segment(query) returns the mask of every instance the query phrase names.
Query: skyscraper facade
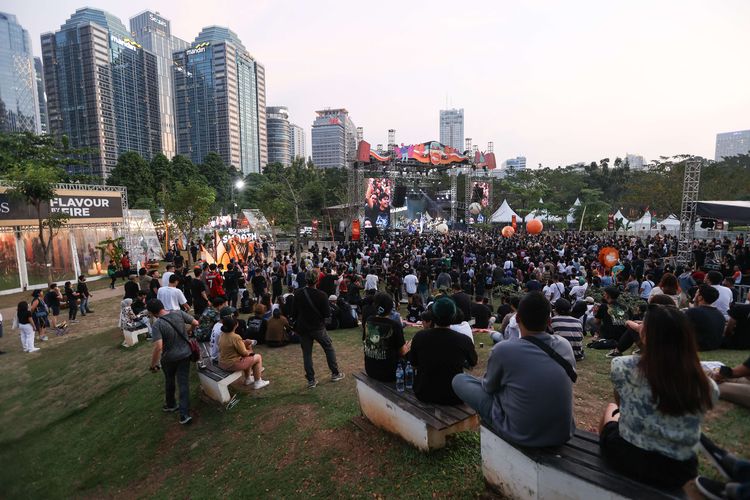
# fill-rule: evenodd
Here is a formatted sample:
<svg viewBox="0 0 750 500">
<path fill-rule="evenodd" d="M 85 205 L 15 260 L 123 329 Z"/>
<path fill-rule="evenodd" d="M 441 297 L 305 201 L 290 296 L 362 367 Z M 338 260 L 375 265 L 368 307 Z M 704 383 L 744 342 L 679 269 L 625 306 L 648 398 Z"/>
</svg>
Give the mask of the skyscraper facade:
<svg viewBox="0 0 750 500">
<path fill-rule="evenodd" d="M 628 166 L 631 170 L 640 170 L 644 169 L 645 165 L 645 161 L 643 156 L 634 154 L 627 153 L 626 156 L 625 161 Z"/>
<path fill-rule="evenodd" d="M 307 160 L 306 141 L 304 129 L 300 126 L 291 123 L 290 127 L 291 131 L 290 151 L 290 157 L 292 161 L 300 158 L 304 160 Z"/>
<path fill-rule="evenodd" d="M 210 151 L 217 152 L 226 164 L 231 165 L 246 175 L 250 173 L 261 173 L 268 160 L 265 114 L 265 72 L 263 67 L 251 56 L 235 33 L 227 28 L 213 26 L 202 29 L 191 48 L 174 53 L 173 73 L 175 94 L 175 108 L 177 132 L 177 153 L 188 156 L 196 163 L 200 163 Z"/>
<path fill-rule="evenodd" d="M 717 134 L 716 139 L 715 160 L 720 161 L 724 158 L 750 153 L 750 130 L 744 130 L 742 131 L 737 131 Z"/>
<path fill-rule="evenodd" d="M 187 49 L 190 44 L 171 34 L 171 23 L 157 12 L 145 11 L 135 16 L 130 19 L 130 29 L 136 42 L 156 56 L 158 80 L 158 92 L 162 151 L 168 158 L 172 158 L 176 153 L 173 82 L 172 69 L 173 63 L 172 56 L 174 52 Z"/>
<path fill-rule="evenodd" d="M 445 145 L 450 146 L 459 151 L 463 151 L 464 143 L 464 109 L 449 109 L 447 110 L 440 110 L 440 142 Z"/>
<path fill-rule="evenodd" d="M 291 129 L 288 117 L 288 111 L 286 107 L 280 106 L 266 108 L 266 117 L 268 141 L 268 153 L 269 163 L 279 163 L 285 166 L 289 166 L 291 162 Z"/>
<path fill-rule="evenodd" d="M 50 133 L 57 136 L 68 136 L 71 147 L 88 149 L 86 166 L 72 168 L 74 172 L 107 177 L 116 164 L 120 154 L 133 150 L 148 160 L 162 150 L 158 88 L 157 58 L 131 38 L 130 34 L 118 18 L 100 9 L 83 8 L 77 10 L 56 33 L 46 33 L 41 36 L 44 77 L 47 98 Z"/>
<path fill-rule="evenodd" d="M 312 160 L 315 165 L 322 168 L 344 168 L 350 165 L 355 160 L 357 144 L 356 140 L 357 134 L 356 127 L 352 121 L 347 110 L 340 107 L 340 109 L 328 109 L 316 111 L 317 116 L 312 126 Z"/>
<path fill-rule="evenodd" d="M 0 12 L 0 131 L 7 132 L 29 131 L 38 133 L 41 129 L 40 122 L 34 62 L 29 34 L 18 22 L 17 18 L 13 15 Z"/>
<path fill-rule="evenodd" d="M 47 115 L 47 102 L 43 74 L 43 68 L 41 58 L 35 56 L 34 60 L 35 78 L 39 109 L 40 121 L 40 128 L 39 133 L 46 134 L 49 132 Z"/>
</svg>

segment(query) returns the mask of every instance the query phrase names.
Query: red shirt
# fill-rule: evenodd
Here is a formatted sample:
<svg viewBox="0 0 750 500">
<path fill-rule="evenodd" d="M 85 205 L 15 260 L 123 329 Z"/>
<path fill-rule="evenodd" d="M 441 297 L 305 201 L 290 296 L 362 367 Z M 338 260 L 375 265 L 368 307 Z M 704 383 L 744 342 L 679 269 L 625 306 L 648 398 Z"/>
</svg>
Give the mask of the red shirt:
<svg viewBox="0 0 750 500">
<path fill-rule="evenodd" d="M 221 275 L 218 271 L 209 271 L 205 276 L 207 287 L 209 292 L 208 294 L 210 298 L 216 297 L 224 294 L 223 285 L 223 279 Z"/>
</svg>

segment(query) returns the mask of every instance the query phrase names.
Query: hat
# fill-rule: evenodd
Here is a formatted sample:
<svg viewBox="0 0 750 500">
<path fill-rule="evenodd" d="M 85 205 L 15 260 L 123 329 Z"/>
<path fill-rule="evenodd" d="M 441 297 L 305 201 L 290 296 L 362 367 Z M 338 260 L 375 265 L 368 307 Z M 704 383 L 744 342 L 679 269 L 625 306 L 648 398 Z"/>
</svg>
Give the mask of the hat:
<svg viewBox="0 0 750 500">
<path fill-rule="evenodd" d="M 432 303 L 431 310 L 435 318 L 435 322 L 439 325 L 450 325 L 456 313 L 457 308 L 455 303 L 451 298 L 445 297 L 440 297 Z"/>
<path fill-rule="evenodd" d="M 586 282 L 586 280 L 582 277 L 581 276 L 578 280 L 579 285 L 583 286 Z"/>
<path fill-rule="evenodd" d="M 559 298 L 555 303 L 554 305 L 555 311 L 561 314 L 563 314 L 568 313 L 571 309 L 571 305 L 569 301 L 563 298 Z"/>
<path fill-rule="evenodd" d="M 592 306 L 595 302 L 595 301 L 594 297 L 589 296 L 585 298 L 585 300 L 587 304 L 592 304 Z"/>
<path fill-rule="evenodd" d="M 338 297 L 335 295 L 330 295 L 328 298 L 329 301 L 335 301 L 333 302 L 337 301 Z"/>
<path fill-rule="evenodd" d="M 220 311 L 220 316 L 221 318 L 225 318 L 232 317 L 235 313 L 237 311 L 235 307 L 229 306 L 224 306 Z"/>
</svg>

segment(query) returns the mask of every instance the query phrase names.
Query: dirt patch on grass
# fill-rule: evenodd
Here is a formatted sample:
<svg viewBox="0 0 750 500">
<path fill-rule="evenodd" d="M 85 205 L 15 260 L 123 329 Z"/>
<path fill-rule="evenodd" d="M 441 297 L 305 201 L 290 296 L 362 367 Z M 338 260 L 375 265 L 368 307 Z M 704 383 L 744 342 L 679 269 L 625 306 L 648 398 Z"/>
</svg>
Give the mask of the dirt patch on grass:
<svg viewBox="0 0 750 500">
<path fill-rule="evenodd" d="M 289 419 L 293 419 L 297 428 L 301 430 L 305 430 L 313 428 L 312 423 L 316 421 L 315 416 L 316 415 L 315 406 L 311 404 L 299 404 L 295 405 L 274 407 L 260 418 L 260 424 L 256 427 L 259 434 L 267 434 L 274 431 L 285 421 Z"/>
</svg>

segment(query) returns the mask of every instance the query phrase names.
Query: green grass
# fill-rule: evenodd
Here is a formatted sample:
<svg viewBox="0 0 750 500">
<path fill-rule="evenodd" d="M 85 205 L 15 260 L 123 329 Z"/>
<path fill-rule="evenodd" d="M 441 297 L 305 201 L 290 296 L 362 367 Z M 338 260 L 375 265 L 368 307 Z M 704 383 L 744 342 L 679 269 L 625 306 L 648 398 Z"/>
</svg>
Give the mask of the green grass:
<svg viewBox="0 0 750 500">
<path fill-rule="evenodd" d="M 363 367 L 359 330 L 331 332 L 341 368 L 349 375 L 342 383 L 331 383 L 322 352 L 316 347 L 314 359 L 320 385 L 314 390 L 306 390 L 300 348 L 294 345 L 279 349 L 261 349 L 271 386 L 258 392 L 238 388 L 240 403 L 229 412 L 199 400 L 197 373 L 192 369 L 191 399 L 195 420 L 191 427 L 178 426 L 175 414 L 162 414 L 163 376 L 146 371 L 151 347 L 144 342 L 129 350 L 121 348 L 116 330 L 105 330 L 45 348 L 40 355 L 5 354 L 0 376 L 0 498 L 139 497 L 252 497 L 256 498 L 343 497 L 477 497 L 487 495 L 481 476 L 478 433 L 466 432 L 453 437 L 445 449 L 429 454 L 422 453 L 394 437 L 376 429 L 360 418 L 352 373 Z M 592 430 L 612 393 L 608 377 L 609 362 L 604 351 L 587 351 L 587 359 L 579 365 L 580 378 L 575 388 L 577 426 Z M 707 419 L 705 429 L 718 443 L 746 456 L 750 455 L 747 437 L 750 433 L 750 413 L 723 402 Z M 748 353 L 717 351 L 703 357 L 738 365 Z M 487 335 L 476 338 L 485 344 L 475 374 L 481 374 L 491 347 Z"/>
</svg>

